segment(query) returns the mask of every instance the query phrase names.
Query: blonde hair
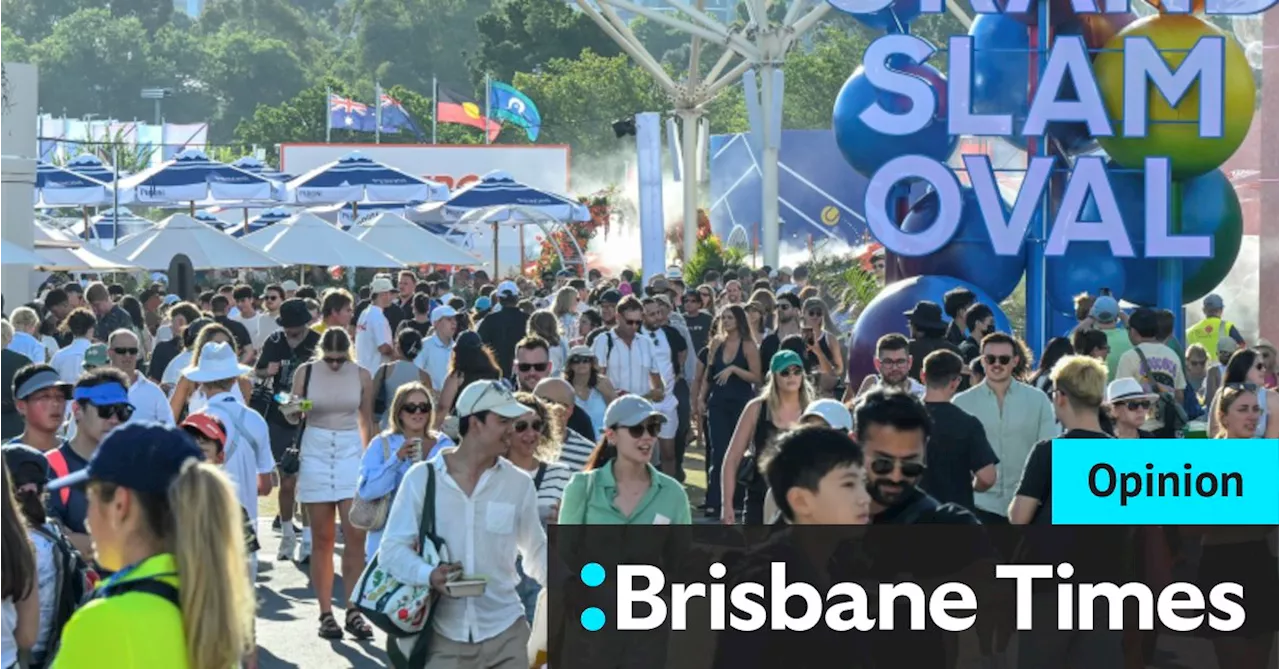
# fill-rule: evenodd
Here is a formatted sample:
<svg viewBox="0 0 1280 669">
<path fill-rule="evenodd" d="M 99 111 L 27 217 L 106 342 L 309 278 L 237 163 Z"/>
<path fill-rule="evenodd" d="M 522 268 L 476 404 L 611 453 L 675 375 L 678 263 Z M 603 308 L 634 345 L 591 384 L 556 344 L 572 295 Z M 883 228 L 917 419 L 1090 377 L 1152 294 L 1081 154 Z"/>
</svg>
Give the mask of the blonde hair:
<svg viewBox="0 0 1280 669">
<path fill-rule="evenodd" d="M 558 290 L 555 295 L 552 312 L 556 317 L 574 313 L 574 302 L 577 297 L 577 290 L 571 287 L 567 286 Z"/>
<path fill-rule="evenodd" d="M 562 337 L 559 318 L 552 312 L 544 309 L 536 311 L 529 316 L 526 335 L 535 335 L 544 339 L 552 346 L 560 345 Z"/>
<path fill-rule="evenodd" d="M 770 416 L 776 416 L 781 407 L 782 401 L 779 388 L 776 382 L 778 375 L 769 373 L 767 382 L 761 390 L 761 395 L 765 397 Z M 799 390 L 799 403 L 801 408 L 807 407 L 817 396 L 805 375 L 800 374 L 802 381 Z"/>
<path fill-rule="evenodd" d="M 389 430 L 391 434 L 403 434 L 403 428 L 400 422 L 400 413 L 403 407 L 408 401 L 409 396 L 414 393 L 421 393 L 429 406 L 433 407 L 430 393 L 424 384 L 416 381 L 401 385 L 396 391 L 387 414 Z M 428 413 L 427 419 L 428 433 L 430 427 L 434 422 L 434 407 Z"/>
<path fill-rule="evenodd" d="M 7 319 L 0 319 L 0 346 L 7 348 L 14 337 L 14 328 Z"/>
<path fill-rule="evenodd" d="M 1096 409 L 1102 405 L 1107 384 L 1108 372 L 1106 365 L 1093 357 L 1081 355 L 1069 355 L 1062 358 L 1053 368 L 1050 375 L 1056 389 L 1067 396 L 1073 408 L 1086 409 Z"/>
<path fill-rule="evenodd" d="M 34 309 L 27 307 L 19 307 L 12 312 L 10 316 L 10 322 L 14 329 L 20 331 L 29 332 L 35 329 L 39 324 L 39 318 Z"/>
<path fill-rule="evenodd" d="M 354 355 L 351 338 L 343 328 L 333 327 L 326 330 L 322 336 L 320 345 L 316 347 L 314 355 L 315 360 L 323 361 L 325 352 L 343 353 L 350 359 L 354 359 Z"/>
</svg>

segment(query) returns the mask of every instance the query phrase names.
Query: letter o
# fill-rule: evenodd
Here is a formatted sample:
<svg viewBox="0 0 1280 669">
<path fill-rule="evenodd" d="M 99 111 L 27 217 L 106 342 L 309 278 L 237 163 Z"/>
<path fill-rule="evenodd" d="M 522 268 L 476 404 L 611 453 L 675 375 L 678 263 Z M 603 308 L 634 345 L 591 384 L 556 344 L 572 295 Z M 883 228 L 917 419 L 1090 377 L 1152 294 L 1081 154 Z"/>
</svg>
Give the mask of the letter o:
<svg viewBox="0 0 1280 669">
<path fill-rule="evenodd" d="M 1089 488 L 1092 494 L 1096 497 L 1108 497 L 1114 492 L 1116 485 L 1116 475 L 1114 470 L 1108 463 L 1100 463 L 1095 465 L 1090 469 L 1089 476 Z M 1108 484 L 1105 490 L 1100 490 L 1097 486 L 1097 476 L 1100 471 L 1104 472 L 1108 478 Z"/>
<path fill-rule="evenodd" d="M 901 256 L 916 257 L 928 255 L 937 251 L 950 242 L 958 230 L 963 204 L 961 186 L 950 168 L 926 156 L 908 155 L 890 160 L 873 175 L 866 188 L 864 200 L 864 211 L 871 234 L 891 252 Z M 897 184 L 912 177 L 920 178 L 932 185 L 938 197 L 937 217 L 929 228 L 920 233 L 906 233 L 899 229 L 897 221 L 889 216 L 887 210 L 888 199 Z"/>
</svg>

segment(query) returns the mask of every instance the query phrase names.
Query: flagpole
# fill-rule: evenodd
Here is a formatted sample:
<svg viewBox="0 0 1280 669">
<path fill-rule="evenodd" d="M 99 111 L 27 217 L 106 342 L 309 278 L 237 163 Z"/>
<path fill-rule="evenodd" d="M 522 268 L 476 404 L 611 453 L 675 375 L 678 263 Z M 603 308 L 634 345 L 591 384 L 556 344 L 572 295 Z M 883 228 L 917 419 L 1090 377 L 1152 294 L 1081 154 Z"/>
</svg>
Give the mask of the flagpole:
<svg viewBox="0 0 1280 669">
<path fill-rule="evenodd" d="M 331 143 L 331 114 L 332 96 L 331 89 L 327 87 L 326 90 L 325 103 L 325 115 L 326 129 L 325 140 L 326 144 Z"/>
<path fill-rule="evenodd" d="M 375 82 L 375 144 L 380 144 L 380 133 L 382 122 L 382 107 L 380 83 Z"/>
<path fill-rule="evenodd" d="M 433 102 L 432 117 L 432 145 L 437 144 L 437 132 L 438 110 L 439 105 L 438 98 L 438 78 L 433 74 L 432 85 L 432 98 Z"/>
<path fill-rule="evenodd" d="M 490 75 L 486 72 L 485 81 L 485 121 L 484 126 L 485 144 L 491 144 L 490 138 L 489 125 L 492 122 L 490 114 L 491 110 L 491 94 Z"/>
</svg>

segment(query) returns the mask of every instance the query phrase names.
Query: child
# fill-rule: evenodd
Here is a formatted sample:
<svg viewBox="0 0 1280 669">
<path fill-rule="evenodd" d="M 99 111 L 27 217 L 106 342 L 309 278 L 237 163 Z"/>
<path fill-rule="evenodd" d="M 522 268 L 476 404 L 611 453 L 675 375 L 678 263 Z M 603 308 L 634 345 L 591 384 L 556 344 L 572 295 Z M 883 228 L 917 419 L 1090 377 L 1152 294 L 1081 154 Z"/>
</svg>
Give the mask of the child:
<svg viewBox="0 0 1280 669">
<path fill-rule="evenodd" d="M 780 517 L 788 523 L 798 525 L 867 525 L 870 518 L 870 501 L 861 448 L 851 439 L 846 431 L 819 426 L 807 426 L 786 434 L 778 443 L 765 464 L 765 474 L 771 489 L 770 499 L 777 505 Z"/>
</svg>

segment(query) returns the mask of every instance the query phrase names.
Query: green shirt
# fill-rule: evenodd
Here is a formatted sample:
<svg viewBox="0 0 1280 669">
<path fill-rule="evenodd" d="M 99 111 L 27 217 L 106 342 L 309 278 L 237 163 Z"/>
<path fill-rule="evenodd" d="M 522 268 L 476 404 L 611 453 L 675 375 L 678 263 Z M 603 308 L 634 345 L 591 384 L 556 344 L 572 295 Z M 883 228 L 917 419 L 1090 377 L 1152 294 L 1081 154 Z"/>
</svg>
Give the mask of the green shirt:
<svg viewBox="0 0 1280 669">
<path fill-rule="evenodd" d="M 1127 329 L 1118 326 L 1108 330 L 1102 330 L 1106 335 L 1108 345 L 1110 349 L 1106 361 L 1108 369 L 1108 381 L 1114 381 L 1116 377 L 1116 370 L 1122 355 L 1133 348 Z"/>
<path fill-rule="evenodd" d="M 688 497 L 682 484 L 651 466 L 646 464 L 652 481 L 649 489 L 630 515 L 625 515 L 613 504 L 617 493 L 617 484 L 613 472 L 614 461 L 601 468 L 575 474 L 563 492 L 558 523 L 566 525 L 688 525 L 692 522 Z"/>
</svg>

